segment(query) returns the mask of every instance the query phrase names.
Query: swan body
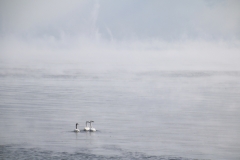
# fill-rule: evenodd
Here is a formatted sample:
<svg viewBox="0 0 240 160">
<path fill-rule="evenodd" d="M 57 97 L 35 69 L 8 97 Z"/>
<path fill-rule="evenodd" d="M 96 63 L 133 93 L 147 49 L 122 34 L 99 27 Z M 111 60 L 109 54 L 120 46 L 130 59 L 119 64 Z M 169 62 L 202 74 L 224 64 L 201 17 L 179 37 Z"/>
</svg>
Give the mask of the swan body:
<svg viewBox="0 0 240 160">
<path fill-rule="evenodd" d="M 80 131 L 77 127 L 78 123 L 76 123 L 76 129 L 74 129 L 74 132 L 80 132 Z"/>
<path fill-rule="evenodd" d="M 95 128 L 91 128 L 90 130 L 91 132 L 95 132 L 97 130 Z"/>
<path fill-rule="evenodd" d="M 91 132 L 95 132 L 96 130 L 96 129 L 92 127 L 92 122 L 95 122 L 93 121 L 88 122 L 90 123 L 90 130 Z"/>
<path fill-rule="evenodd" d="M 78 129 L 74 129 L 74 132 L 80 132 L 80 130 Z"/>
<path fill-rule="evenodd" d="M 91 129 L 88 127 L 88 123 L 91 123 L 88 121 L 86 121 L 86 125 L 84 129 L 84 131 L 89 131 Z"/>
</svg>

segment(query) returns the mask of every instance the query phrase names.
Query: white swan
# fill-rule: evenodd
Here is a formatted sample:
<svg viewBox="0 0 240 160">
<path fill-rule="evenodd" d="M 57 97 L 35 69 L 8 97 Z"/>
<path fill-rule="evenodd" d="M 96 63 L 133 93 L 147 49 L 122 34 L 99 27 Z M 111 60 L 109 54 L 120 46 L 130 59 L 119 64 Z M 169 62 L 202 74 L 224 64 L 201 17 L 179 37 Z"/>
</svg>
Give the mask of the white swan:
<svg viewBox="0 0 240 160">
<path fill-rule="evenodd" d="M 90 123 L 90 121 L 86 121 L 86 127 L 85 125 L 84 131 L 89 131 L 91 129 L 88 127 L 88 123 Z"/>
<path fill-rule="evenodd" d="M 96 129 L 92 127 L 92 122 L 95 122 L 93 121 L 88 122 L 90 123 L 90 130 L 91 132 L 95 132 L 96 130 Z"/>
<path fill-rule="evenodd" d="M 76 123 L 76 129 L 74 129 L 74 132 L 80 132 L 80 131 L 77 127 L 78 123 Z"/>
</svg>

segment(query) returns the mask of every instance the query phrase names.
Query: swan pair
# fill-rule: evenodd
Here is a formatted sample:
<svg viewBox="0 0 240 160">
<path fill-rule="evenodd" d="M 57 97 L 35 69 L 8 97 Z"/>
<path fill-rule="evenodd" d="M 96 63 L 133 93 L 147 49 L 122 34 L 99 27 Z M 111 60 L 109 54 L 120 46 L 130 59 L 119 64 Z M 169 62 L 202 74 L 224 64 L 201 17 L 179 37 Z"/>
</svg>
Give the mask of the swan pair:
<svg viewBox="0 0 240 160">
<path fill-rule="evenodd" d="M 92 122 L 95 122 L 93 121 L 86 121 L 86 128 L 85 126 L 84 131 L 88 131 L 95 132 L 96 130 L 96 129 L 92 127 Z M 77 127 L 78 123 L 76 123 L 76 129 L 74 129 L 74 132 L 80 132 L 80 131 Z M 90 123 L 90 128 L 88 127 L 88 123 Z"/>
<path fill-rule="evenodd" d="M 96 129 L 92 127 L 92 122 L 95 122 L 93 121 L 86 121 L 86 125 L 84 129 L 84 131 L 89 131 L 93 132 L 97 130 Z M 88 127 L 88 123 L 90 123 L 90 128 Z"/>
</svg>

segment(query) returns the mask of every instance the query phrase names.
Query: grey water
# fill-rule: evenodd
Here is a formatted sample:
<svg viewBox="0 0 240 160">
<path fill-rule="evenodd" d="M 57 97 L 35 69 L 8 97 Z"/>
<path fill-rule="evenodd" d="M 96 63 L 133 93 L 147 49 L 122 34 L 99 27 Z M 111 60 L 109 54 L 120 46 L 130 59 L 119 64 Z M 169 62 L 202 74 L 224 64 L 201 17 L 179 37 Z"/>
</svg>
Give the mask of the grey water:
<svg viewBox="0 0 240 160">
<path fill-rule="evenodd" d="M 38 67 L 34 68 L 1 66 L 0 71 L 0 159 L 146 159 L 177 160 L 203 159 L 224 160 L 236 160 L 240 158 L 240 71 L 235 71 L 127 71 L 123 70 L 91 71 L 78 68 L 60 68 L 56 70 L 45 67 Z M 79 122 L 79 129 L 83 129 L 87 120 L 95 120 L 93 125 L 98 132 L 86 132 L 82 131 L 78 133 L 73 132 L 76 123 Z"/>
</svg>

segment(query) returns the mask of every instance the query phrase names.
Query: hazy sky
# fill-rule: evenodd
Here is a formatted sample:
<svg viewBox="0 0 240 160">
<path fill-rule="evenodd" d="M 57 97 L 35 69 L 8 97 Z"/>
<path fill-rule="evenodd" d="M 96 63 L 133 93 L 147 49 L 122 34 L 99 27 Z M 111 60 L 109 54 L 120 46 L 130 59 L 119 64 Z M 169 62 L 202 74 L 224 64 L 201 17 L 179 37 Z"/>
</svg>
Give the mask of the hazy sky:
<svg viewBox="0 0 240 160">
<path fill-rule="evenodd" d="M 119 1 L 105 0 L 90 0 L 86 1 L 74 0 L 69 1 L 63 0 L 40 1 L 24 0 L 0 0 L 0 62 L 8 64 L 38 64 L 61 63 L 72 63 L 84 67 L 108 69 L 112 67 L 120 69 L 140 69 L 169 70 L 182 69 L 186 70 L 197 69 L 220 70 L 240 70 L 240 0 L 200 0 L 196 1 L 188 0 L 123 0 Z"/>
</svg>

